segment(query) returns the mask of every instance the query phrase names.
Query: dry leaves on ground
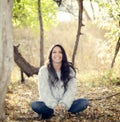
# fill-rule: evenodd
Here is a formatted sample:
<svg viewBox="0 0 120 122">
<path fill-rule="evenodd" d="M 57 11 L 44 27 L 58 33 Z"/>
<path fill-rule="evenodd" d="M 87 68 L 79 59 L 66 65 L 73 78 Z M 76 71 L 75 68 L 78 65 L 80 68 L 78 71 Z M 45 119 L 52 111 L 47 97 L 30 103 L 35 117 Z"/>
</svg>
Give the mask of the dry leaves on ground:
<svg viewBox="0 0 120 122">
<path fill-rule="evenodd" d="M 37 83 L 34 81 L 26 81 L 25 85 L 17 82 L 12 85 L 11 89 L 8 91 L 5 102 L 6 104 L 6 114 L 7 116 L 5 122 L 48 122 L 46 121 L 51 122 L 120 122 L 120 94 L 118 94 L 114 96 L 114 94 L 119 93 L 120 93 L 120 86 L 102 87 L 88 87 L 88 88 L 83 85 L 80 87 L 79 85 L 79 91 L 77 97 L 81 97 L 81 96 L 86 98 L 91 99 L 89 107 L 84 111 L 78 114 L 74 115 L 67 113 L 65 113 L 62 117 L 58 116 L 55 116 L 48 120 L 41 120 L 37 117 L 34 117 L 34 112 L 31 110 L 30 105 L 31 102 L 39 98 L 38 93 L 37 87 Z M 98 98 L 100 98 L 99 100 L 95 100 Z M 111 96 L 112 97 L 107 97 L 107 96 Z"/>
</svg>

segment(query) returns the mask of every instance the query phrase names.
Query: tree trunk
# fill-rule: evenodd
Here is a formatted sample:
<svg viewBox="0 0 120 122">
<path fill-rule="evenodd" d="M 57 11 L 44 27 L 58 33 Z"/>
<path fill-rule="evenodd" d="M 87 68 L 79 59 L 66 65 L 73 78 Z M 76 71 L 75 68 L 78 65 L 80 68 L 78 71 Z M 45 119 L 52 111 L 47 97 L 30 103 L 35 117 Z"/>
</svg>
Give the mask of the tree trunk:
<svg viewBox="0 0 120 122">
<path fill-rule="evenodd" d="M 38 0 L 38 13 L 40 26 L 40 65 L 41 67 L 44 63 L 44 36 L 43 23 L 42 17 L 41 6 L 41 0 Z"/>
<path fill-rule="evenodd" d="M 72 62 L 74 66 L 75 63 L 75 57 L 76 55 L 79 42 L 79 40 L 81 33 L 81 27 L 83 26 L 82 21 L 83 7 L 83 0 L 77 0 L 78 2 L 79 7 L 79 11 L 78 24 L 78 28 L 76 38 L 75 44 L 72 57 Z"/>
<path fill-rule="evenodd" d="M 22 83 L 24 80 L 23 73 L 24 73 L 29 77 L 35 75 L 33 74 L 38 74 L 39 68 L 40 67 L 35 67 L 28 63 L 18 50 L 18 47 L 20 46 L 14 46 L 14 60 L 16 64 L 17 64 L 21 71 L 21 79 Z"/>
<path fill-rule="evenodd" d="M 111 65 L 111 68 L 113 68 L 115 61 L 116 58 L 120 48 L 120 36 L 119 38 L 116 45 L 115 52 Z"/>
<path fill-rule="evenodd" d="M 90 5 L 92 10 L 93 16 L 94 21 L 95 19 L 95 14 L 92 2 L 92 0 L 90 0 Z"/>
<path fill-rule="evenodd" d="M 0 120 L 4 120 L 5 118 L 5 114 L 4 105 L 5 97 L 7 90 L 8 85 L 9 85 L 11 73 L 11 70 L 13 62 L 13 50 L 12 39 L 13 41 L 12 34 L 12 14 L 13 0 L 0 0 Z"/>
</svg>

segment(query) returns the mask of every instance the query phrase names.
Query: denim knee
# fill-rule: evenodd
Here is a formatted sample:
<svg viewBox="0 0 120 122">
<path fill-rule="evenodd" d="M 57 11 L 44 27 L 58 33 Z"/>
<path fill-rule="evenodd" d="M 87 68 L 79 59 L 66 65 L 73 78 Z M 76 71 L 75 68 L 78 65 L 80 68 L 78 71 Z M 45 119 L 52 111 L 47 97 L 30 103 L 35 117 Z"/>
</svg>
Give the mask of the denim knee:
<svg viewBox="0 0 120 122">
<path fill-rule="evenodd" d="M 88 100 L 83 98 L 81 98 L 76 100 L 75 100 L 72 105 L 70 109 L 68 111 L 72 113 L 78 113 L 86 109 L 88 105 Z"/>
<path fill-rule="evenodd" d="M 53 109 L 50 108 L 46 106 L 44 102 L 40 101 L 34 101 L 36 102 L 32 102 L 31 105 L 32 110 L 37 113 L 42 115 L 42 118 L 46 119 L 44 118 L 49 118 L 53 116 L 54 112 Z"/>
<path fill-rule="evenodd" d="M 39 107 L 36 106 L 39 106 L 35 103 L 37 102 L 33 102 L 31 104 L 31 108 L 34 110 Z"/>
<path fill-rule="evenodd" d="M 89 104 L 88 100 L 87 99 L 83 99 L 82 104 L 83 104 L 83 108 L 86 109 Z"/>
</svg>

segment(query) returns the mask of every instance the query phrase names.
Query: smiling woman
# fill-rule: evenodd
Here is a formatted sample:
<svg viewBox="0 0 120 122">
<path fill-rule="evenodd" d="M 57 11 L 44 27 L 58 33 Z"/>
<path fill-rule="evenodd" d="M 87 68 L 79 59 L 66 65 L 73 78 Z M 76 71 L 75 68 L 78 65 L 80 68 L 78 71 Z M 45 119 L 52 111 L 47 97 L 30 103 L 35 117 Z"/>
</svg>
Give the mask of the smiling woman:
<svg viewBox="0 0 120 122">
<path fill-rule="evenodd" d="M 74 114 L 82 111 L 87 108 L 88 104 L 88 100 L 81 98 L 83 99 L 79 99 L 75 100 L 76 92 L 77 91 L 76 88 L 77 88 L 76 83 L 76 72 L 74 67 L 72 63 L 70 62 L 68 62 L 66 53 L 64 49 L 60 44 L 57 44 L 52 46 L 49 52 L 48 61 L 45 65 L 40 68 L 38 75 L 38 87 L 40 98 L 40 100 L 38 101 L 34 101 L 31 105 L 32 109 L 39 115 L 42 116 L 43 119 L 47 119 L 52 117 L 55 113 L 55 115 L 61 113 L 61 111 L 67 111 Z"/>
<path fill-rule="evenodd" d="M 58 71 L 59 73 L 61 65 L 62 61 L 62 52 L 60 48 L 59 47 L 55 47 L 52 52 L 52 59 L 53 65 L 57 72 Z"/>
</svg>

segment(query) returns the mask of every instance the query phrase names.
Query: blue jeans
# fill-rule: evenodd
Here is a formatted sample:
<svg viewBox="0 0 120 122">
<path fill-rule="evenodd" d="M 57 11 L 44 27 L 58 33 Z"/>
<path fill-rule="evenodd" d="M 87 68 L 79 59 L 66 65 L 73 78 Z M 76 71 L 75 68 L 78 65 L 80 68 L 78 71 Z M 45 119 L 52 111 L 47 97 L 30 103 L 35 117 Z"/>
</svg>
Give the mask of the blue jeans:
<svg viewBox="0 0 120 122">
<path fill-rule="evenodd" d="M 32 110 L 40 115 L 41 114 L 43 119 L 46 119 L 52 117 L 54 114 L 54 110 L 46 106 L 44 102 L 40 101 L 34 101 L 36 102 L 32 102 L 31 106 Z M 69 112 L 73 114 L 78 113 L 86 109 L 88 105 L 88 100 L 82 98 L 80 99 L 75 100 L 68 111 Z"/>
</svg>

